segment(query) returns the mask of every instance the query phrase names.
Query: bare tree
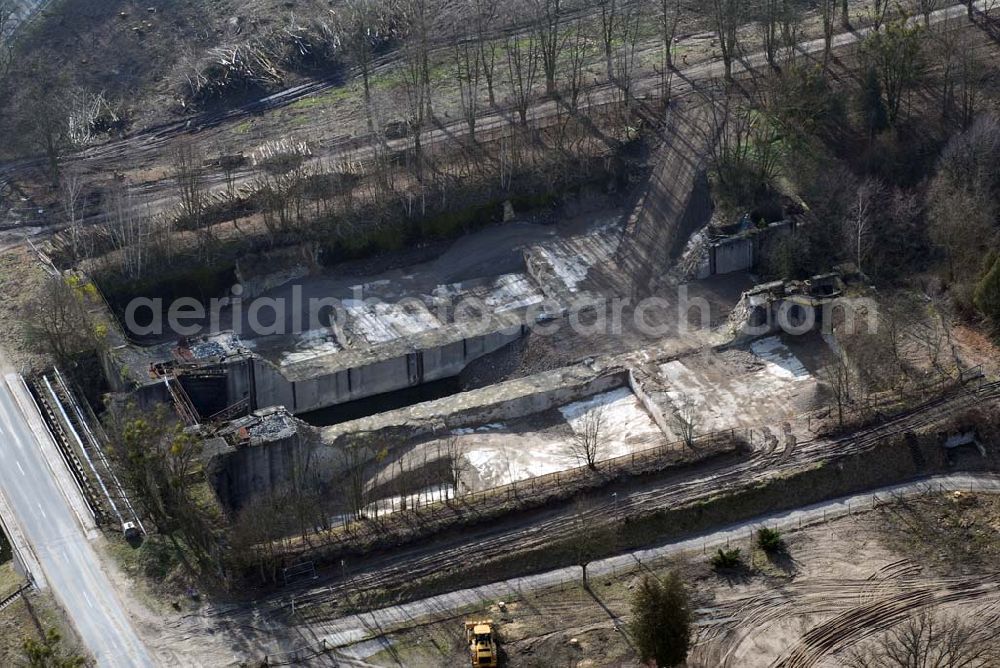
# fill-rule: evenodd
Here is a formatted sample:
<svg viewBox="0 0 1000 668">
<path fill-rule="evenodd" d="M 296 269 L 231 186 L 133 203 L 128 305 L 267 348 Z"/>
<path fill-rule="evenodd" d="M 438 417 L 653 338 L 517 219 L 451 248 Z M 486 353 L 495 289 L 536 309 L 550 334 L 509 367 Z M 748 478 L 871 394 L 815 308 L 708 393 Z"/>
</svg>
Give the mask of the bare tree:
<svg viewBox="0 0 1000 668">
<path fill-rule="evenodd" d="M 516 36 L 508 36 L 505 41 L 507 60 L 507 66 L 508 82 L 514 106 L 518 113 L 522 125 L 527 125 L 527 113 L 533 99 L 533 89 L 537 79 L 539 56 L 539 46 L 535 34 L 531 33 L 521 39 Z"/>
<path fill-rule="evenodd" d="M 801 13 L 796 3 L 792 0 L 782 0 L 782 8 L 780 18 L 780 24 L 781 42 L 785 52 L 785 60 L 789 62 L 793 61 L 795 57 L 795 51 L 798 46 L 801 20 Z"/>
<path fill-rule="evenodd" d="M 690 395 L 683 393 L 673 400 L 673 411 L 671 415 L 672 425 L 687 447 L 693 447 L 700 424 L 700 419 L 696 402 Z"/>
<path fill-rule="evenodd" d="M 682 15 L 682 8 L 680 0 L 659 0 L 658 26 L 660 30 L 660 34 L 662 51 L 660 67 L 660 74 L 661 96 L 666 101 L 670 99 L 670 84 L 675 66 L 673 50 L 678 28 Z"/>
<path fill-rule="evenodd" d="M 561 0 L 531 0 L 534 15 L 533 28 L 537 34 L 540 48 L 543 69 L 545 78 L 546 94 L 553 95 L 556 91 L 556 77 L 561 53 L 567 38 L 561 29 L 560 22 Z"/>
<path fill-rule="evenodd" d="M 574 534 L 569 539 L 569 545 L 575 564 L 581 567 L 582 586 L 589 590 L 588 569 L 589 564 L 596 559 L 612 554 L 618 544 L 618 536 L 612 527 L 595 519 L 594 515 L 598 508 L 594 502 L 578 498 L 574 503 L 574 513 L 571 519 Z"/>
<path fill-rule="evenodd" d="M 613 51 L 614 39 L 618 21 L 617 17 L 619 8 L 619 0 L 597 0 L 600 12 L 600 37 L 603 45 L 607 71 L 608 80 L 614 79 Z"/>
<path fill-rule="evenodd" d="M 581 464 L 595 471 L 597 462 L 602 458 L 605 445 L 604 443 L 606 423 L 605 407 L 601 406 L 595 406 L 582 415 L 573 427 L 574 434 L 568 445 L 569 454 Z"/>
<path fill-rule="evenodd" d="M 199 249 L 201 257 L 207 259 L 214 252 L 215 240 L 209 224 L 202 219 L 207 203 L 207 194 L 205 184 L 203 156 L 199 148 L 189 142 L 183 142 L 174 151 L 174 177 L 177 184 L 180 198 L 181 216 L 184 228 L 194 230 L 200 242 Z"/>
<path fill-rule="evenodd" d="M 989 114 L 981 114 L 969 129 L 953 138 L 943 150 L 937 174 L 932 181 L 929 193 L 930 206 L 929 231 L 932 241 L 944 248 L 949 280 L 963 282 L 977 280 L 980 275 L 983 258 L 982 248 L 997 244 L 995 223 L 998 207 L 996 197 L 1000 190 L 1000 183 L 995 166 L 1000 160 L 1000 119 Z"/>
<path fill-rule="evenodd" d="M 630 3 L 621 6 L 618 12 L 618 17 L 616 29 L 615 69 L 618 88 L 622 94 L 624 104 L 627 106 L 631 104 L 633 78 L 636 62 L 638 41 L 641 17 L 639 5 Z"/>
<path fill-rule="evenodd" d="M 769 65 L 773 67 L 778 66 L 776 61 L 780 37 L 780 22 L 783 0 L 758 0 L 756 11 L 756 20 L 760 34 L 765 56 Z"/>
<path fill-rule="evenodd" d="M 819 7 L 823 30 L 824 46 L 823 59 L 824 57 L 824 65 L 828 63 L 832 52 L 832 45 L 835 28 L 835 22 L 837 11 L 837 7 L 836 0 L 819 0 Z"/>
<path fill-rule="evenodd" d="M 897 626 L 883 633 L 870 642 L 851 650 L 844 659 L 844 665 L 848 668 L 909 668 L 931 666 L 954 668 L 987 668 L 1000 662 L 1000 635 L 993 625 L 981 623 L 974 619 L 967 620 L 957 616 L 938 615 L 933 612 L 924 612 L 907 619 Z"/>
<path fill-rule="evenodd" d="M 430 64 L 431 39 L 435 18 L 437 14 L 434 0 L 401 0 L 398 6 L 407 34 L 405 47 L 406 68 L 413 71 L 406 74 L 411 85 L 419 81 L 422 88 L 418 97 L 425 108 L 420 113 L 421 117 L 432 118 L 433 116 Z"/>
<path fill-rule="evenodd" d="M 375 132 L 372 107 L 371 76 L 373 51 L 380 24 L 378 6 L 374 0 L 347 0 L 344 4 L 344 10 L 339 23 L 341 30 L 340 40 L 361 74 L 366 119 L 370 134 Z"/>
<path fill-rule="evenodd" d="M 474 143 L 475 139 L 476 120 L 478 116 L 478 105 L 480 77 L 482 72 L 480 59 L 482 54 L 480 46 L 476 44 L 472 35 L 466 34 L 462 28 L 457 28 L 453 41 L 454 45 L 453 49 L 456 77 L 459 86 L 461 107 L 469 132 L 470 143 Z"/>
<path fill-rule="evenodd" d="M 922 15 L 924 18 L 925 27 L 930 28 L 931 23 L 930 18 L 932 13 L 938 9 L 943 5 L 942 0 L 910 0 L 909 5 L 914 13 Z"/>
<path fill-rule="evenodd" d="M 868 16 L 872 29 L 876 32 L 880 31 L 886 20 L 890 4 L 890 0 L 873 0 L 868 12 Z"/>
<path fill-rule="evenodd" d="M 59 197 L 64 217 L 69 230 L 72 261 L 75 263 L 82 257 L 90 254 L 80 247 L 83 240 L 81 226 L 82 228 L 83 188 L 84 184 L 80 170 L 75 167 L 62 170 L 60 181 Z"/>
<path fill-rule="evenodd" d="M 835 360 L 820 371 L 820 378 L 826 385 L 833 395 L 834 402 L 836 406 L 838 419 L 838 426 L 843 427 L 845 420 L 845 411 L 851 400 L 851 393 L 852 383 L 850 369 L 841 353 L 835 353 Z M 773 444 L 777 446 L 777 438 Z"/>
<path fill-rule="evenodd" d="M 362 437 L 346 444 L 342 451 L 343 466 L 346 478 L 346 498 L 350 512 L 354 518 L 359 520 L 365 518 L 365 511 L 369 503 L 369 488 L 366 470 L 368 461 L 374 454 L 373 449 L 366 436 L 362 434 Z"/>
<path fill-rule="evenodd" d="M 453 490 L 456 498 L 461 495 L 461 490 L 464 485 L 463 479 L 467 474 L 470 469 L 468 460 L 457 437 L 451 435 L 446 442 L 445 447 L 445 453 L 447 464 L 448 478 L 448 482 Z"/>
<path fill-rule="evenodd" d="M 71 145 L 69 118 L 69 105 L 71 97 L 68 93 L 69 87 L 64 74 L 47 61 L 27 64 L 34 75 L 28 84 L 18 89 L 15 105 L 18 135 L 25 143 L 44 153 L 48 164 L 48 174 L 54 187 L 58 187 L 60 175 L 60 158 Z"/>
<path fill-rule="evenodd" d="M 666 70 L 674 67 L 673 53 L 674 43 L 679 25 L 683 14 L 682 7 L 680 0 L 659 0 L 659 14 L 658 18 L 661 37 L 661 45 L 663 49 L 662 61 Z"/>
<path fill-rule="evenodd" d="M 499 41 L 493 37 L 492 33 L 499 16 L 498 9 L 499 4 L 490 0 L 472 0 L 473 19 L 479 52 L 479 60 L 487 90 L 489 102 L 491 106 L 496 104 L 495 89 L 495 74 Z"/>
<path fill-rule="evenodd" d="M 585 69 L 591 55 L 591 46 L 582 20 L 578 19 L 574 24 L 572 35 L 568 41 L 566 46 L 569 71 L 566 75 L 566 89 L 568 94 L 570 110 L 577 111 L 579 104 L 579 100 L 585 85 Z"/>
<path fill-rule="evenodd" d="M 874 178 L 869 178 L 857 188 L 853 207 L 844 222 L 844 227 L 846 244 L 859 270 L 863 272 L 868 256 L 872 251 L 877 238 L 874 228 L 877 222 L 877 210 L 884 204 L 885 194 L 885 189 L 882 183 Z"/>
<path fill-rule="evenodd" d="M 711 16 L 725 69 L 725 77 L 727 81 L 732 80 L 732 66 L 738 52 L 738 30 L 742 22 L 745 6 L 743 0 L 712 0 L 711 7 Z"/>
<path fill-rule="evenodd" d="M 143 278 L 148 267 L 154 225 L 151 217 L 141 212 L 130 187 L 126 184 L 119 184 L 108 193 L 103 202 L 103 226 L 114 250 L 120 273 L 127 278 L 133 279 Z"/>
</svg>

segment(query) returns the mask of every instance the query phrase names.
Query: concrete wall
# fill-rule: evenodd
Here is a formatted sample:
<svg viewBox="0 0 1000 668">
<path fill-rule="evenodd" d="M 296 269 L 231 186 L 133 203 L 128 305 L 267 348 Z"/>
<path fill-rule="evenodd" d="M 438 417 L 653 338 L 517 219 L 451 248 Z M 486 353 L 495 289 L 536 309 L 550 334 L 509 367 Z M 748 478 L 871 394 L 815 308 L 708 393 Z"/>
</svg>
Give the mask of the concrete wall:
<svg viewBox="0 0 1000 668">
<path fill-rule="evenodd" d="M 282 406 L 294 414 L 301 414 L 347 402 L 456 376 L 471 362 L 522 337 L 523 329 L 513 332 L 494 332 L 428 349 L 418 350 L 350 369 L 334 370 L 326 374 L 318 369 L 315 376 L 293 381 L 288 379 L 281 368 L 257 356 L 231 360 L 227 364 L 226 392 L 229 406 L 243 399 L 249 399 L 253 409 Z"/>
<path fill-rule="evenodd" d="M 629 369 L 627 373 L 627 379 L 629 387 L 664 436 L 665 440 L 669 441 L 673 440 L 673 432 L 669 427 L 665 417 L 659 406 L 648 396 L 643 386 L 637 379 L 632 369 Z"/>
<path fill-rule="evenodd" d="M 788 221 L 770 224 L 767 228 L 730 237 L 708 245 L 706 249 L 706 255 L 700 265 L 696 278 L 703 279 L 716 275 L 750 270 L 754 269 L 771 246 L 779 239 L 794 232 L 794 225 Z"/>
<path fill-rule="evenodd" d="M 296 480 L 305 487 L 324 491 L 330 476 L 323 475 L 330 466 L 318 456 L 314 439 L 303 437 L 303 432 L 309 432 L 304 426 L 302 432 L 292 437 L 264 445 L 222 449 L 211 457 L 206 465 L 206 474 L 222 504 L 230 511 L 238 511 L 253 499 L 284 491 Z"/>
<path fill-rule="evenodd" d="M 300 481 L 321 493 L 334 492 L 328 487 L 342 475 L 347 464 L 343 449 L 362 432 L 376 441 L 393 447 L 404 447 L 414 440 L 452 429 L 514 419 L 541 412 L 628 384 L 628 375 L 625 369 L 594 371 L 584 367 L 572 367 L 567 370 L 520 379 L 340 424 L 317 431 L 302 423 L 296 437 L 256 446 L 219 448 L 210 458 L 207 468 L 209 477 L 221 501 L 231 510 L 239 509 L 253 498 L 283 490 L 297 476 Z"/>
</svg>

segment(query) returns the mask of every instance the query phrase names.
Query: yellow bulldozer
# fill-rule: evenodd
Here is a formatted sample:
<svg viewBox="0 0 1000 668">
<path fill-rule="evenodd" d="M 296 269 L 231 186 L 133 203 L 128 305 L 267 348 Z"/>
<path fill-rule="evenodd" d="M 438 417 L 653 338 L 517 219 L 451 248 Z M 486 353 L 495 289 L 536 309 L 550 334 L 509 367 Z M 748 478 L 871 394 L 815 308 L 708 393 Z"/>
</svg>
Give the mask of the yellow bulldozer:
<svg viewBox="0 0 1000 668">
<path fill-rule="evenodd" d="M 492 620 L 465 621 L 466 634 L 471 656 L 471 664 L 473 668 L 497 668 L 499 654 Z"/>
</svg>

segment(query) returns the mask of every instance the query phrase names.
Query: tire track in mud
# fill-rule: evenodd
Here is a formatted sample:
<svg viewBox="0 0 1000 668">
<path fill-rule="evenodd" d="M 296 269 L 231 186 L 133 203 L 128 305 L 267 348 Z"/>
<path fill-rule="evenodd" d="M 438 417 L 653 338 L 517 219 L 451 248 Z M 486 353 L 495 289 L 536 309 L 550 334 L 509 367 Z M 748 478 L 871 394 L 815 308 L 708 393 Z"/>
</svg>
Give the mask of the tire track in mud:
<svg viewBox="0 0 1000 668">
<path fill-rule="evenodd" d="M 683 474 L 618 496 L 617 507 L 608 504 L 584 511 L 582 520 L 590 526 L 607 525 L 629 515 L 644 515 L 660 509 L 669 509 L 707 499 L 723 490 L 735 491 L 814 463 L 827 462 L 864 453 L 876 447 L 883 439 L 924 427 L 978 402 L 1000 398 L 1000 381 L 971 390 L 962 388 L 892 417 L 884 423 L 838 439 L 806 441 L 799 446 L 792 457 L 783 462 L 781 453 L 766 455 L 758 453 L 745 460 L 711 465 L 693 473 Z M 366 590 L 386 589 L 430 577 L 467 570 L 474 562 L 483 563 L 565 540 L 575 534 L 574 523 L 567 521 L 574 509 L 559 508 L 544 514 L 533 525 L 499 526 L 477 531 L 473 528 L 459 536 L 411 548 L 402 547 L 391 554 L 374 557 L 346 580 L 337 580 L 315 589 L 302 591 L 294 596 L 296 611 L 308 618 L 310 608 Z M 292 597 L 286 596 L 271 601 L 273 610 L 290 607 Z M 317 614 L 329 614 L 325 609 Z"/>
</svg>

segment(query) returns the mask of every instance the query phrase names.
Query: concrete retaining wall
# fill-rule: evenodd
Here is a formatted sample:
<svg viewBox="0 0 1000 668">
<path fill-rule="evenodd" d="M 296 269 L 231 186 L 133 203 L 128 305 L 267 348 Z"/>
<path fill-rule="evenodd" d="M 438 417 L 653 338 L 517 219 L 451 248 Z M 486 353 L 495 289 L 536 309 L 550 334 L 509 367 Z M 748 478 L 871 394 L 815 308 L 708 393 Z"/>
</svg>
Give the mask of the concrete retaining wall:
<svg viewBox="0 0 1000 668">
<path fill-rule="evenodd" d="M 237 448 L 221 448 L 209 459 L 209 477 L 221 501 L 230 509 L 240 509 L 252 498 L 283 490 L 296 477 L 302 483 L 323 493 L 335 493 L 328 487 L 346 471 L 345 447 L 362 433 L 376 442 L 392 448 L 456 428 L 510 420 L 541 412 L 628 384 L 628 372 L 623 369 L 612 369 L 600 372 L 581 366 L 516 380 L 324 428 L 316 435 L 316 431 L 302 423 L 296 437 L 262 445 Z"/>
<path fill-rule="evenodd" d="M 322 369 L 317 369 L 314 376 L 290 381 L 281 368 L 262 358 L 254 356 L 231 360 L 226 367 L 227 406 L 248 398 L 254 409 L 282 406 L 293 414 L 301 414 L 356 400 L 457 376 L 473 361 L 522 337 L 522 330 L 511 332 L 495 332 L 448 343 L 441 346 L 408 352 L 362 366 L 323 373 Z"/>
<path fill-rule="evenodd" d="M 633 371 L 630 368 L 627 373 L 628 384 L 633 393 L 662 433 L 668 442 L 674 440 L 673 432 L 669 427 L 665 417 L 657 404 L 650 399 L 641 383 L 637 380 Z"/>
<path fill-rule="evenodd" d="M 696 278 L 705 279 L 715 275 L 753 270 L 776 241 L 794 232 L 794 224 L 786 221 L 772 224 L 764 229 L 747 232 L 709 244 L 706 248 L 706 253 L 699 266 Z"/>
</svg>

